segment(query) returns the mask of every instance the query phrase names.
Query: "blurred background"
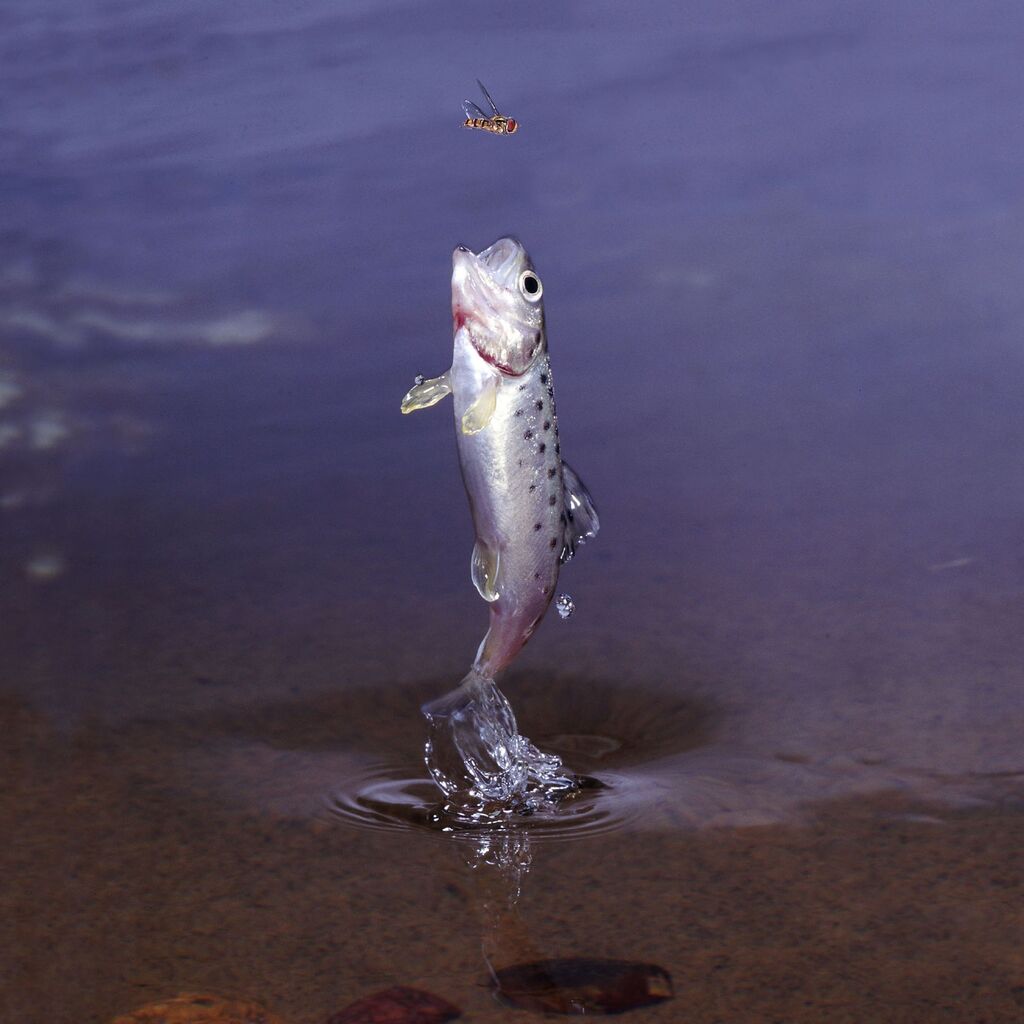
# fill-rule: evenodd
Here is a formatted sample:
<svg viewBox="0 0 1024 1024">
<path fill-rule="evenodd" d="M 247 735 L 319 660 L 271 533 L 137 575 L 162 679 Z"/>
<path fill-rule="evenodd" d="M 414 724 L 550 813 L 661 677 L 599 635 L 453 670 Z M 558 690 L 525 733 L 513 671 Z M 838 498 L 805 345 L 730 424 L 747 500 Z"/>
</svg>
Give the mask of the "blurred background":
<svg viewBox="0 0 1024 1024">
<path fill-rule="evenodd" d="M 25 0 L 0 11 L 3 213 L 0 240 L 0 620 L 5 685 L 68 724 L 85 715 L 165 714 L 224 701 L 212 678 L 245 699 L 438 674 L 459 678 L 483 631 L 485 615 L 466 579 L 471 537 L 446 406 L 405 420 L 396 405 L 415 373 L 440 373 L 450 361 L 449 252 L 460 241 L 478 250 L 509 231 L 522 238 L 543 276 L 566 455 L 591 487 L 602 513 L 602 536 L 563 574 L 580 614 L 542 629 L 522 661 L 695 686 L 736 707 L 737 738 L 784 741 L 815 755 L 862 744 L 953 770 L 1020 767 L 1024 481 L 1019 442 L 1024 415 L 1021 71 L 1015 53 L 1024 19 L 1014 4 L 919 4 L 577 3 L 80 3 Z M 477 96 L 476 76 L 523 129 L 514 139 L 461 130 L 461 99 Z"/>
<path fill-rule="evenodd" d="M 486 614 L 467 577 L 472 538 L 447 405 L 403 419 L 398 404 L 416 374 L 438 375 L 450 362 L 450 250 L 517 234 L 542 275 L 564 453 L 595 495 L 603 527 L 561 576 L 578 609 L 566 624 L 551 616 L 522 655 L 505 691 L 529 720 L 517 679 L 541 678 L 554 708 L 562 675 L 599 707 L 629 701 L 641 753 L 663 700 L 688 701 L 703 724 L 685 757 L 673 746 L 663 790 L 689 778 L 679 818 L 692 825 L 780 822 L 808 801 L 898 789 L 983 806 L 994 780 L 1019 783 L 1024 722 L 1024 464 L 1024 125 L 1023 12 L 1017 2 L 533 2 L 517 3 L 221 0 L 7 0 L 0 8 L 0 681 L 7 711 L 47 736 L 40 761 L 15 761 L 26 787 L 9 815 L 55 806 L 72 776 L 92 778 L 71 753 L 86 731 L 126 787 L 160 772 L 122 764 L 188 721 L 203 737 L 204 769 L 172 777 L 179 799 L 261 809 L 272 779 L 278 813 L 304 813 L 330 796 L 342 769 L 295 758 L 252 770 L 253 749 L 218 761 L 207 716 L 314 707 L 358 692 L 383 694 L 412 766 L 420 754 L 419 699 L 460 680 L 485 629 Z M 478 100 L 477 77 L 522 129 L 513 139 L 462 130 L 462 99 Z M 29 892 L 30 857 L 9 873 Z"/>
</svg>

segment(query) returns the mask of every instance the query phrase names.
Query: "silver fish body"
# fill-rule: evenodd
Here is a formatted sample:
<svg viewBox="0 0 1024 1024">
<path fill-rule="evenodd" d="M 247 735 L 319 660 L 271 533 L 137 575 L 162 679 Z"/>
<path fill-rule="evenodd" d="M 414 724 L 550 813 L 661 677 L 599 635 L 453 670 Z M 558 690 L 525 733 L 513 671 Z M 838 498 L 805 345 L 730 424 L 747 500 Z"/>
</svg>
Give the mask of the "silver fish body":
<svg viewBox="0 0 1024 1024">
<path fill-rule="evenodd" d="M 460 464 L 472 514 L 476 538 L 473 575 L 476 583 L 480 578 L 478 567 L 484 550 L 496 557 L 493 589 L 484 584 L 483 598 L 490 599 L 490 628 L 478 654 L 476 668 L 490 678 L 508 664 L 539 624 L 552 598 L 558 577 L 565 530 L 563 479 L 548 360 L 545 354 L 509 386 L 500 388 L 488 428 L 470 435 L 457 428 Z M 475 399 L 483 361 L 462 329 L 456 332 L 452 377 L 455 416 L 458 425 Z"/>
<path fill-rule="evenodd" d="M 596 535 L 599 524 L 594 504 L 576 474 L 562 459 L 542 303 L 543 288 L 521 243 L 505 237 L 478 255 L 460 246 L 453 254 L 452 306 L 455 331 L 453 362 L 448 374 L 415 386 L 403 402 L 403 412 L 426 406 L 452 393 L 460 466 L 471 509 L 476 538 L 471 563 L 471 575 L 478 592 L 490 605 L 490 625 L 472 668 L 489 679 L 509 664 L 532 634 L 552 602 L 561 564 L 571 557 L 580 541 Z"/>
</svg>

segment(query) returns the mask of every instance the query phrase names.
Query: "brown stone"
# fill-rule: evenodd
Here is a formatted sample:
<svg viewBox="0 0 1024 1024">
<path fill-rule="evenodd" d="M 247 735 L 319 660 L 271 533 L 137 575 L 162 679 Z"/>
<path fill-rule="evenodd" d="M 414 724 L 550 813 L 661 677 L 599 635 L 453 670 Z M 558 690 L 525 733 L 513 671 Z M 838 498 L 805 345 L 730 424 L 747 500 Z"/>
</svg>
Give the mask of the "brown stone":
<svg viewBox="0 0 1024 1024">
<path fill-rule="evenodd" d="M 406 986 L 395 986 L 360 999 L 329 1018 L 324 1024 L 444 1024 L 461 1016 L 461 1010 L 439 997 L 427 992 Z"/>
<path fill-rule="evenodd" d="M 231 999 L 207 994 L 185 993 L 164 1001 L 152 1003 L 115 1018 L 112 1024 L 282 1024 L 281 1020 L 257 1003 Z"/>
<path fill-rule="evenodd" d="M 542 1013 L 573 1014 L 616 1014 L 661 1002 L 672 997 L 673 989 L 670 974 L 656 965 L 638 962 L 587 958 L 568 958 L 539 961 L 502 968 L 495 973 L 497 993 L 502 1002 L 513 1007 Z"/>
</svg>

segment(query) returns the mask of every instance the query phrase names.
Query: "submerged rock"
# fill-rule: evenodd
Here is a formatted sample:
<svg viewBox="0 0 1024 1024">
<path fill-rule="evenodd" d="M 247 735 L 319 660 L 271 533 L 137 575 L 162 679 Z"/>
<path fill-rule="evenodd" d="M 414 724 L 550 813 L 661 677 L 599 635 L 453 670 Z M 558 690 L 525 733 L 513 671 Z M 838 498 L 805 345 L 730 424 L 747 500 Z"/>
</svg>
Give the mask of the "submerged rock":
<svg viewBox="0 0 1024 1024">
<path fill-rule="evenodd" d="M 405 986 L 395 986 L 360 999 L 329 1018 L 324 1024 L 444 1024 L 461 1016 L 461 1011 L 450 1003 L 428 992 Z"/>
<path fill-rule="evenodd" d="M 151 1003 L 114 1019 L 112 1024 L 282 1024 L 281 1019 L 272 1014 L 259 1004 L 242 1000 L 226 999 L 215 995 L 186 993 L 164 1001 Z"/>
<path fill-rule="evenodd" d="M 665 1001 L 673 996 L 672 980 L 668 972 L 659 966 L 640 962 L 584 958 L 567 958 L 539 961 L 507 967 L 494 972 L 497 994 L 501 1001 L 510 1006 L 541 1013 L 574 1014 L 616 1014 Z"/>
</svg>

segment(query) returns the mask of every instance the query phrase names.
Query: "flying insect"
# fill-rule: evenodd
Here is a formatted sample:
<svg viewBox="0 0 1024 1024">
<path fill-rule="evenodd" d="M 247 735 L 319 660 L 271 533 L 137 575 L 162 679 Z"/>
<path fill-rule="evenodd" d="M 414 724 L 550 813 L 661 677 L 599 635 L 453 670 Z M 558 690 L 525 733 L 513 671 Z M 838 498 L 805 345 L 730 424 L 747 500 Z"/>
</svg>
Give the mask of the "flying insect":
<svg viewBox="0 0 1024 1024">
<path fill-rule="evenodd" d="M 478 78 L 477 82 L 492 112 L 489 116 L 476 104 L 468 99 L 463 101 L 463 109 L 466 116 L 462 126 L 466 128 L 483 130 L 498 135 L 512 135 L 520 128 L 516 120 L 501 113 L 483 84 Z"/>
</svg>

